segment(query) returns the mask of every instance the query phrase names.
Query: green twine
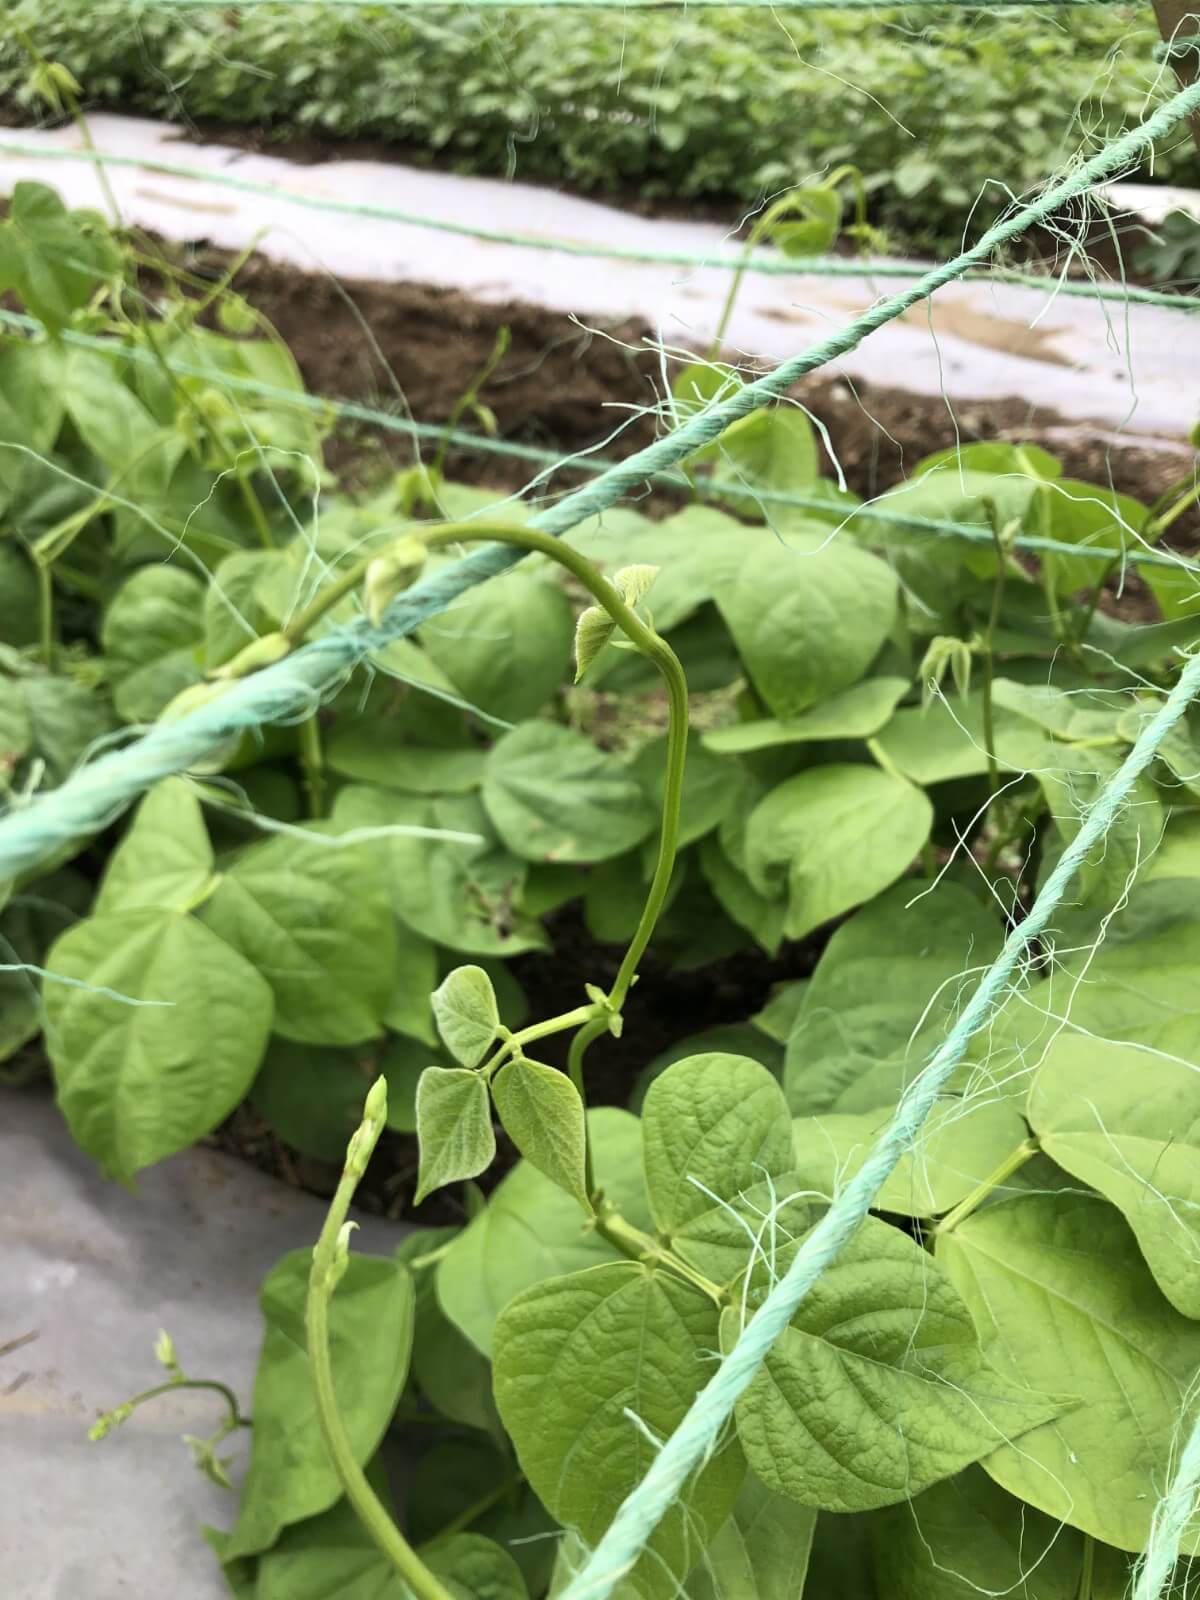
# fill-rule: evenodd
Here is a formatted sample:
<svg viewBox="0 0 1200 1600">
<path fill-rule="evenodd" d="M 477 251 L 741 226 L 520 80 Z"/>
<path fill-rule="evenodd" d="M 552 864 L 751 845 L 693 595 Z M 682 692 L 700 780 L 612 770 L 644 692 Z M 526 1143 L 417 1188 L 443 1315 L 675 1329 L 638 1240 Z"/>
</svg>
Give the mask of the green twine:
<svg viewBox="0 0 1200 1600">
<path fill-rule="evenodd" d="M 1181 1455 L 1174 1479 L 1155 1510 L 1145 1553 L 1139 1565 L 1131 1600 L 1158 1600 L 1171 1581 L 1180 1555 L 1182 1541 L 1190 1521 L 1197 1511 L 1200 1498 L 1200 1415 Z"/>
<path fill-rule="evenodd" d="M 1200 689 L 1200 657 L 1191 657 L 1173 690 L 1092 807 L 1023 922 L 1010 933 L 998 958 L 988 969 L 951 1032 L 902 1097 L 893 1118 L 858 1171 L 803 1242 L 791 1266 L 750 1321 L 639 1484 L 626 1499 L 583 1568 L 563 1592 L 562 1600 L 604 1600 L 634 1565 L 659 1521 L 676 1501 L 691 1473 L 714 1447 L 729 1416 L 808 1292 L 860 1228 L 885 1181 L 915 1144 L 944 1087 L 963 1060 L 971 1039 L 993 1014 L 1033 944 L 1047 928 L 1078 869 L 1106 835 L 1157 750 Z M 1156 1600 L 1174 1565 L 1200 1466 L 1200 1440 L 1194 1435 L 1172 1492 L 1158 1509 L 1153 1571 L 1146 1561 L 1137 1600 Z"/>
<path fill-rule="evenodd" d="M 789 258 L 767 253 L 748 257 L 695 252 L 647 250 L 514 233 L 385 206 L 281 190 L 268 183 L 153 157 L 129 156 L 95 150 L 45 147 L 12 140 L 0 140 L 0 153 L 40 159 L 85 162 L 100 167 L 127 167 L 205 182 L 311 209 L 403 224 L 504 245 L 580 257 L 777 276 L 811 276 L 895 279 L 919 279 L 929 269 L 893 262 L 858 261 L 824 257 Z M 1140 303 L 1177 311 L 1196 312 L 1200 305 L 1184 296 L 1132 286 L 1106 290 L 1095 283 L 989 267 L 977 275 L 965 270 L 960 276 L 1039 289 L 1049 293 L 1122 303 Z M 309 0 L 285 0 L 299 4 Z"/>
<path fill-rule="evenodd" d="M 931 0 L 882 0 L 235 0 L 231 6 L 228 0 L 134 0 L 134 5 L 121 9 L 238 10 L 274 5 L 279 10 L 305 7 L 327 9 L 377 7 L 381 5 L 397 9 L 453 9 L 467 5 L 472 9 L 628 9 L 637 10 L 708 9 L 728 10 L 769 8 L 784 10 L 865 9 L 901 9 L 908 7 L 986 10 L 1034 6 L 1079 7 L 1124 3 L 1124 0 Z"/>
<path fill-rule="evenodd" d="M 30 868 L 110 820 L 142 790 L 170 772 L 182 770 L 232 734 L 311 709 L 317 698 L 375 648 L 405 635 L 469 587 L 513 565 L 513 552 L 492 546 L 418 584 L 390 609 L 380 630 L 361 622 L 323 637 L 274 666 L 235 683 L 222 697 L 174 722 L 159 725 L 130 746 L 82 767 L 63 784 L 0 819 L 0 882 Z M 864 338 L 988 256 L 995 248 L 1058 210 L 1119 169 L 1200 106 L 1200 83 L 1181 89 L 1145 121 L 1116 140 L 1042 194 L 987 230 L 975 246 L 924 274 L 916 283 L 875 305 L 832 334 L 723 401 L 708 406 L 671 433 L 602 473 L 596 480 L 533 516 L 530 525 L 557 536 L 614 505 L 634 488 L 715 440 L 729 425 L 780 396 L 799 379 L 856 348 Z"/>
<path fill-rule="evenodd" d="M 167 356 L 165 364 L 179 375 L 206 378 L 232 392 L 307 411 L 311 414 L 361 422 L 436 445 L 447 437 L 455 447 L 530 462 L 556 471 L 567 469 L 598 477 L 615 465 L 610 458 L 588 455 L 571 456 L 462 430 L 421 423 L 359 403 L 312 395 Z M 686 478 L 669 471 L 647 475 L 648 480 L 716 500 L 751 497 L 760 504 L 816 513 L 828 520 L 831 510 L 830 502 L 817 496 L 758 487 L 749 492 L 744 484 L 715 477 Z M 1017 535 L 1013 548 L 1080 558 L 1109 559 L 1136 566 L 1155 566 L 1200 577 L 1200 564 L 1181 555 L 1140 547 L 1119 550 L 1036 535 Z M 917 536 L 949 537 L 992 547 L 995 535 L 981 525 L 902 514 L 868 503 L 845 509 L 845 522 L 863 520 Z M 149 350 L 66 329 L 59 337 L 64 341 L 114 359 L 156 368 L 157 362 Z M 30 316 L 0 309 L 0 323 L 31 334 L 44 331 L 42 324 Z"/>
</svg>

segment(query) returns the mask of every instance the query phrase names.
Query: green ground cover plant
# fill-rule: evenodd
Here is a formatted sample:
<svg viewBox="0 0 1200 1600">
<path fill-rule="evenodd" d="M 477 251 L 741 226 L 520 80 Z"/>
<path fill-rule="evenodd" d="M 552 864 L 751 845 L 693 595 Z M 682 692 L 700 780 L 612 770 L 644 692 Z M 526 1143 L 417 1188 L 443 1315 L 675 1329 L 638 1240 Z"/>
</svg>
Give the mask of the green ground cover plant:
<svg viewBox="0 0 1200 1600">
<path fill-rule="evenodd" d="M 978 228 L 1043 176 L 1136 118 L 1163 70 L 1151 55 L 1159 36 L 1151 12 L 1101 5 L 1093 10 L 1038 8 L 1036 27 L 1021 13 L 879 10 L 866 16 L 836 12 L 624 13 L 619 20 L 583 12 L 405 11 L 386 6 L 347 9 L 296 6 L 173 11 L 113 0 L 81 7 L 72 0 L 6 0 L 0 8 L 0 91 L 31 115 L 43 115 L 19 32 L 35 33 L 46 53 L 71 69 L 95 105 L 329 137 L 390 139 L 464 171 L 570 183 L 586 190 L 751 205 L 850 161 L 863 172 L 876 221 L 917 247 L 958 249 L 967 217 Z M 1157 152 L 1153 176 L 1187 178 L 1194 159 L 1186 137 Z"/>
<path fill-rule="evenodd" d="M 213 1130 L 245 1098 L 299 1151 L 347 1163 L 319 1243 L 278 1263 L 261 1290 L 265 1335 L 251 1405 L 184 1370 L 172 1341 L 159 1341 L 164 1382 L 100 1418 L 100 1437 L 167 1386 L 198 1383 L 226 1396 L 228 1418 L 192 1450 L 219 1482 L 244 1434 L 251 1450 L 230 1531 L 209 1534 L 233 1594 L 258 1600 L 534 1600 L 559 1593 L 848 1177 L 1177 674 L 1200 629 L 1195 571 L 1168 561 L 1140 569 L 1160 616 L 1137 626 L 1109 615 L 1106 587 L 1133 553 L 1158 550 L 1198 493 L 1193 470 L 1150 505 L 1075 479 L 1036 444 L 980 443 L 931 457 L 869 507 L 822 472 L 812 423 L 795 405 L 754 412 L 690 462 L 695 501 L 662 517 L 613 509 L 560 543 L 525 525 L 525 505 L 419 467 L 351 497 L 323 465 L 323 420 L 280 399 L 257 405 L 232 376 L 302 396 L 296 365 L 233 282 L 194 284 L 148 254 L 149 246 L 25 183 L 0 229 L 0 289 L 18 296 L 39 330 L 0 342 L 0 773 L 8 806 L 23 805 L 95 752 L 388 603 L 461 544 L 501 540 L 527 558 L 371 659 L 298 724 L 268 727 L 150 790 L 134 814 L 1 891 L 3 1053 L 14 1074 L 45 1057 L 71 1132 L 107 1175 L 122 1182 Z M 1042 1600 L 1119 1600 L 1145 1541 L 1200 1366 L 1200 1052 L 1193 992 L 1200 947 L 1200 721 L 1181 722 L 1075 883 L 1071 897 L 855 1240 L 820 1280 L 738 1404 L 735 1419 L 616 1592 L 643 1600 L 960 1600 L 984 1590 Z M 624 1008 L 651 938 L 660 961 L 704 971 L 732 953 L 811 941 L 814 967 L 720 1039 L 685 1036 L 630 1084 L 630 1107 L 589 1104 L 588 1046 L 607 1033 L 638 1059 Z M 466 1224 L 417 1230 L 386 1258 L 350 1252 L 348 1204 L 386 1128 L 418 1134 L 419 1198 L 449 1190 Z M 625 947 L 613 982 L 586 982 L 557 1015 L 531 1016 L 509 961 L 552 943 L 556 911 L 574 904 L 598 943 Z M 679 402 L 739 375 L 699 363 L 677 375 Z M 419 1467 L 394 1505 L 384 1457 L 396 1438 Z M 498 1125 L 521 1159 L 493 1184 Z M 1192 1526 L 1174 1592 L 1187 1593 L 1200 1543 Z M 719 505 L 699 499 L 707 476 L 732 485 Z M 565 1071 L 541 1058 L 570 1034 Z"/>
</svg>

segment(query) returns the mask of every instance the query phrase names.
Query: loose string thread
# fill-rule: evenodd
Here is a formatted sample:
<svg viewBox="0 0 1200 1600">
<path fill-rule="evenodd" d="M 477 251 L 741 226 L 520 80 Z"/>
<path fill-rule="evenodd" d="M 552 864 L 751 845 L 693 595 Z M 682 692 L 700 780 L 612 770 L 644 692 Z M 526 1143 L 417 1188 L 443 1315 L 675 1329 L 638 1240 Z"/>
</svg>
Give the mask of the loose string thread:
<svg viewBox="0 0 1200 1600">
<path fill-rule="evenodd" d="M 356 202 L 273 187 L 270 183 L 151 156 L 130 156 L 100 150 L 33 145 L 17 140 L 0 140 L 0 154 L 51 160 L 83 162 L 99 167 L 130 168 L 205 182 L 311 209 L 402 224 L 508 246 L 586 258 L 770 276 L 851 278 L 912 279 L 923 275 L 925 268 L 867 258 L 852 260 L 826 257 L 792 258 L 767 252 L 745 256 L 688 251 L 654 250 L 515 233 L 368 202 Z M 1130 285 L 1106 290 L 1093 283 L 990 267 L 977 280 L 1035 288 L 1051 293 L 1119 303 L 1139 303 L 1179 311 L 1195 311 L 1198 307 L 1186 297 Z M 591 3 L 595 0 L 562 0 L 565 4 Z M 285 3 L 306 4 L 311 0 L 285 0 Z M 1097 0 L 1075 0 L 1090 5 Z"/>
<path fill-rule="evenodd" d="M 419 584 L 391 608 L 379 630 L 360 622 L 316 641 L 275 666 L 236 682 L 225 695 L 174 722 L 159 725 L 138 741 L 78 770 L 66 782 L 0 819 L 0 882 L 22 872 L 107 822 L 145 788 L 167 774 L 184 769 L 233 734 L 301 711 L 369 652 L 408 633 L 471 586 L 507 569 L 518 557 L 509 547 L 496 546 L 479 551 Z M 1180 90 L 1147 119 L 985 233 L 974 246 L 924 274 L 915 284 L 881 301 L 821 341 L 725 399 L 712 404 L 668 434 L 530 519 L 530 525 L 557 536 L 614 505 L 637 486 L 715 440 L 729 425 L 780 396 L 799 379 L 854 349 L 870 334 L 987 257 L 995 248 L 1058 210 L 1128 162 L 1200 106 L 1200 82 Z"/>
<path fill-rule="evenodd" d="M 291 390 L 175 357 L 164 356 L 167 367 L 180 375 L 207 379 L 229 391 L 316 414 L 365 423 L 437 446 L 445 439 L 459 448 L 525 461 L 550 468 L 600 476 L 615 464 L 610 457 L 587 455 L 564 456 L 556 452 L 431 423 L 421 423 L 360 403 Z M 689 479 L 670 471 L 648 474 L 647 480 L 710 499 L 751 498 L 761 504 L 818 513 L 826 519 L 838 508 L 820 496 L 768 489 L 714 476 Z M 1200 578 L 1200 564 L 1182 555 L 1137 546 L 1117 551 L 1083 541 L 1073 543 L 1044 536 L 1021 534 L 1014 538 L 1014 548 L 1078 558 L 1115 559 L 1134 565 L 1157 566 Z M 846 522 L 864 520 L 912 534 L 949 537 L 993 546 L 994 533 L 980 525 L 899 513 L 869 502 L 843 509 Z M 66 329 L 58 336 L 64 341 L 111 358 L 157 369 L 158 362 L 149 350 Z M 43 325 L 32 317 L 0 308 L 0 324 L 31 333 L 44 332 Z"/>
<path fill-rule="evenodd" d="M 637 1487 L 629 1494 L 583 1568 L 563 1592 L 562 1600 L 604 1600 L 635 1564 L 655 1528 L 680 1495 L 690 1474 L 714 1447 L 731 1413 L 807 1294 L 857 1232 L 887 1179 L 915 1144 L 943 1089 L 965 1056 L 970 1041 L 993 1014 L 1019 966 L 1060 905 L 1076 871 L 1105 836 L 1147 765 L 1200 689 L 1200 657 L 1192 656 L 1160 711 L 1145 728 L 1113 779 L 1102 791 L 1023 922 L 1011 932 L 950 1033 L 902 1097 L 892 1119 L 868 1157 L 800 1247 L 793 1263 L 750 1321 Z M 1174 1486 L 1154 1519 L 1153 1560 L 1145 1562 L 1136 1600 L 1156 1600 L 1178 1559 L 1180 1544 L 1200 1476 L 1200 1426 L 1186 1449 Z"/>
</svg>

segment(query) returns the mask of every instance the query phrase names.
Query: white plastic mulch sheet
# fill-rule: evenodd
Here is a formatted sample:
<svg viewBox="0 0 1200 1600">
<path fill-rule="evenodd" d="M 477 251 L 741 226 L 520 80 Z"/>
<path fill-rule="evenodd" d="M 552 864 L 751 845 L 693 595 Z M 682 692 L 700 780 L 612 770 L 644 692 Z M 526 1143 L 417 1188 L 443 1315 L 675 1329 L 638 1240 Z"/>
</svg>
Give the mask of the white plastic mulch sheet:
<svg viewBox="0 0 1200 1600">
<path fill-rule="evenodd" d="M 233 250 L 255 241 L 268 257 L 349 280 L 414 281 L 450 287 L 492 304 L 516 300 L 598 321 L 640 317 L 671 347 L 706 345 L 717 323 L 730 278 L 726 270 L 583 256 L 475 239 L 411 224 L 305 208 L 288 196 L 363 204 L 575 245 L 731 257 L 742 247 L 719 225 L 642 217 L 549 189 L 355 159 L 303 165 L 214 143 L 196 144 L 169 123 L 99 114 L 89 120 L 99 150 L 142 162 L 160 161 L 200 170 L 198 179 L 135 165 L 106 169 L 124 219 L 180 241 L 203 239 Z M 1192 340 L 1179 313 L 1154 307 L 1115 304 L 976 280 L 951 284 L 875 334 L 828 370 L 930 396 L 932 404 L 1016 396 L 1075 421 L 1090 420 L 1125 433 L 1178 438 L 1192 425 L 1197 403 Z M 825 278 L 798 272 L 781 276 L 747 275 L 729 328 L 728 345 L 748 355 L 775 362 L 807 348 L 906 281 L 866 275 Z M 17 142 L 34 154 L 0 153 L 0 194 L 24 178 L 55 185 L 72 206 L 101 207 L 104 198 L 88 159 L 47 159 L 36 152 L 82 151 L 79 131 L 69 126 L 54 130 L 2 130 L 0 143 Z M 219 182 L 223 175 L 267 187 L 268 194 L 239 191 Z M 1114 203 L 1128 204 L 1120 186 L 1111 187 Z"/>
<path fill-rule="evenodd" d="M 93 1164 L 73 1146 L 55 1106 L 43 1096 L 4 1092 L 0 1094 L 0 1157 L 5 1215 L 0 1254 L 0 1595 L 5 1600 L 218 1599 L 229 1594 L 199 1529 L 202 1522 L 228 1529 L 236 1512 L 234 1497 L 200 1476 L 180 1435 L 210 1435 L 226 1414 L 218 1395 L 186 1390 L 149 1403 L 101 1442 L 89 1443 L 87 1431 L 97 1414 L 164 1379 L 152 1353 L 156 1332 L 169 1330 L 188 1376 L 217 1378 L 234 1388 L 248 1413 L 260 1335 L 257 1290 L 269 1267 L 286 1251 L 314 1242 L 323 1216 L 323 1204 L 215 1151 L 195 1148 L 143 1174 L 137 1196 L 102 1179 Z M 366 1217 L 355 1247 L 383 1252 L 393 1248 L 403 1230 Z M 244 1458 L 248 1435 L 230 1441 Z"/>
</svg>

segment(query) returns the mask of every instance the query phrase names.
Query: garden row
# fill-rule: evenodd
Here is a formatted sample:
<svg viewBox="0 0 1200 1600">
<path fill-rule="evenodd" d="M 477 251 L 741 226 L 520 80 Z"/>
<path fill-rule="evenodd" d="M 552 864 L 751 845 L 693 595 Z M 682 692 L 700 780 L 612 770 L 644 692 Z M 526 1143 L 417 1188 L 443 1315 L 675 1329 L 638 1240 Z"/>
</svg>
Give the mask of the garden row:
<svg viewBox="0 0 1200 1600">
<path fill-rule="evenodd" d="M 418 465 L 351 497 L 322 466 L 326 420 L 307 409 L 292 356 L 229 280 L 200 284 L 161 260 L 152 301 L 138 287 L 148 247 L 24 184 L 0 233 L 0 278 L 43 329 L 0 343 L 0 770 L 9 806 L 23 806 L 104 744 L 231 692 L 230 686 L 389 602 L 473 537 L 535 545 L 520 567 L 477 587 L 410 638 L 380 646 L 301 722 L 244 735 L 150 791 L 134 814 L 5 889 L 0 932 L 25 971 L 4 973 L 2 1054 L 33 1073 L 45 1055 L 71 1132 L 120 1181 L 210 1133 L 246 1097 L 296 1150 L 336 1158 L 379 1077 L 352 1175 L 384 1125 L 420 1133 L 420 1195 L 448 1188 L 458 1225 L 414 1233 L 392 1257 L 348 1257 L 334 1218 L 310 1292 L 311 1251 L 286 1258 L 267 1278 L 249 1468 L 232 1534 L 211 1537 L 234 1593 L 260 1600 L 426 1596 L 519 1600 L 560 1592 L 690 1403 L 848 1176 L 1171 685 L 1200 628 L 1194 571 L 1182 561 L 1142 567 L 1160 619 L 1137 627 L 1111 615 L 1110 579 L 1130 555 L 1156 554 L 1197 494 L 1192 472 L 1150 504 L 1072 478 L 1037 445 L 981 444 L 933 456 L 871 507 L 820 474 L 813 427 L 796 407 L 754 411 L 687 464 L 698 493 L 712 474 L 737 488 L 659 519 L 622 507 L 578 527 L 566 547 L 528 530 L 527 508 Z M 1195 965 L 1200 961 L 1200 725 L 1183 720 L 1089 859 L 1037 957 L 877 1199 L 876 1212 L 804 1303 L 619 1595 L 755 1600 L 964 1600 L 984 1589 L 1048 1600 L 1118 1600 L 1146 1538 L 1200 1355 Z M 662 966 L 705 971 L 745 949 L 766 957 L 809 939 L 816 966 L 720 1038 L 681 1038 L 670 1061 L 642 1061 L 622 1007 L 650 931 Z M 568 906 L 601 946 L 631 944 L 614 981 L 581 983 L 558 1017 L 529 1016 L 511 962 L 549 944 Z M 406 1587 L 361 1522 L 367 1494 L 387 1495 L 380 1447 L 395 1431 L 418 1462 L 402 1512 L 425 1577 Z M 586 1041 L 606 1031 L 629 1053 L 631 1107 L 587 1108 Z M 703 363 L 675 375 L 680 411 L 740 379 Z M 489 1193 L 497 1123 L 523 1159 Z M 197 1457 L 219 1481 L 237 1413 Z M 334 1389 L 345 1456 L 326 1453 Z M 564 1074 L 545 1049 L 577 1028 Z"/>
<path fill-rule="evenodd" d="M 43 115 L 22 33 L 86 85 L 89 104 L 124 110 L 136 108 L 176 121 L 222 124 L 337 140 L 370 138 L 396 145 L 409 157 L 446 161 L 457 170 L 569 184 L 596 193 L 637 194 L 652 202 L 707 200 L 737 210 L 846 162 L 864 172 L 875 221 L 917 247 L 950 251 L 958 247 L 969 212 L 976 228 L 1068 160 L 1136 119 L 1163 71 L 1151 55 L 1158 38 L 1152 15 L 1116 6 L 1039 8 L 1033 14 L 927 8 L 860 13 L 763 11 L 625 12 L 619 18 L 582 11 L 409 10 L 386 5 L 177 8 L 104 0 L 82 8 L 70 0 L 5 0 L 0 7 L 0 92 L 22 116 Z M 1191 146 L 1176 136 L 1155 156 L 1154 177 L 1191 173 Z"/>
</svg>

